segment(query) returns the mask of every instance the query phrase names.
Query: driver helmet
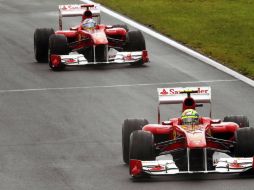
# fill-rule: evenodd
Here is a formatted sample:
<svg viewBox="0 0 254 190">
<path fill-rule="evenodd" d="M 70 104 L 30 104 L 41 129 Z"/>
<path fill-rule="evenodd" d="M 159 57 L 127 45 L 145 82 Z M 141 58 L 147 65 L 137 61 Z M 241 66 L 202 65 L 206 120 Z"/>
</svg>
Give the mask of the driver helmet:
<svg viewBox="0 0 254 190">
<path fill-rule="evenodd" d="M 88 18 L 84 20 L 82 24 L 82 29 L 87 30 L 93 30 L 94 29 L 96 24 L 94 20 L 92 18 Z"/>
<path fill-rule="evenodd" d="M 196 110 L 192 109 L 187 109 L 182 113 L 181 117 L 183 125 L 194 125 L 199 123 L 199 115 Z"/>
</svg>

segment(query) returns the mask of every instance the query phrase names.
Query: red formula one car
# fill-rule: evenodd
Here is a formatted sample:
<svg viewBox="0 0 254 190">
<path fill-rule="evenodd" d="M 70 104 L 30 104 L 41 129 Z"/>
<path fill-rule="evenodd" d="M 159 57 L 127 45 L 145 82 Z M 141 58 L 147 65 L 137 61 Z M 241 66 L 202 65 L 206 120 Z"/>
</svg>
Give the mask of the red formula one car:
<svg viewBox="0 0 254 190">
<path fill-rule="evenodd" d="M 114 25 L 112 26 L 100 24 L 100 10 L 98 4 L 83 4 L 81 5 L 59 5 L 59 31 L 54 31 L 53 29 L 43 28 L 36 29 L 34 35 L 34 49 L 35 59 L 39 62 L 49 62 L 49 66 L 54 70 L 61 70 L 65 68 L 65 66 L 72 66 L 92 64 L 104 64 L 117 63 L 122 64 L 127 63 L 135 65 L 141 65 L 149 61 L 148 54 L 146 50 L 145 39 L 140 31 L 129 31 L 127 25 Z M 67 30 L 63 30 L 62 17 L 76 17 L 78 16 L 82 17 L 80 24 Z"/>
<path fill-rule="evenodd" d="M 253 160 L 254 150 L 254 128 L 249 127 L 249 122 L 246 116 L 226 116 L 222 122 L 220 119 L 211 119 L 211 117 L 202 117 L 197 114 L 196 108 L 203 106 L 204 103 L 210 107 L 210 116 L 211 114 L 211 91 L 210 87 L 192 87 L 188 88 L 158 88 L 159 99 L 158 114 L 158 124 L 149 124 L 146 119 L 126 119 L 122 126 L 122 139 L 123 159 L 125 163 L 129 164 L 129 169 L 131 177 L 141 177 L 149 175 L 153 176 L 162 175 L 168 175 L 188 173 L 238 173 L 253 172 L 254 164 Z M 160 104 L 182 104 L 182 116 L 178 118 L 173 118 L 166 121 L 160 122 Z"/>
</svg>

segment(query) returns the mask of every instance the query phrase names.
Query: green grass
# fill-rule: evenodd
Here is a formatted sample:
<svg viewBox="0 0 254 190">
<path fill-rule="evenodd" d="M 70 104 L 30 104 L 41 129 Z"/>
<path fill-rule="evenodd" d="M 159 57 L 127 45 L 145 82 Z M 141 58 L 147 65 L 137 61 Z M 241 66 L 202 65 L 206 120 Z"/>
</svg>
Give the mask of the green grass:
<svg viewBox="0 0 254 190">
<path fill-rule="evenodd" d="M 254 0 L 95 0 L 98 2 L 106 6 L 140 22 L 170 37 L 183 44 L 192 48 L 201 53 L 209 56 L 223 64 L 241 73 L 250 78 L 254 79 Z"/>
</svg>

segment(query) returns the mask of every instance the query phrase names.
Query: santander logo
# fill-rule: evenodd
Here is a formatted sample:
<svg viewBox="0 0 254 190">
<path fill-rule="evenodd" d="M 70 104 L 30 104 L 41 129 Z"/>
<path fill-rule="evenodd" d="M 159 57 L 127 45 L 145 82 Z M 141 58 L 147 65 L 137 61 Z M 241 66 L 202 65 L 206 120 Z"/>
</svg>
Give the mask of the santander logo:
<svg viewBox="0 0 254 190">
<path fill-rule="evenodd" d="M 164 90 L 163 88 L 162 92 L 159 93 L 162 95 L 168 95 L 168 93 L 165 88 Z"/>
<path fill-rule="evenodd" d="M 169 88 L 165 89 L 165 87 L 160 93 L 160 95 L 175 95 L 180 94 L 183 90 L 187 90 L 187 87 L 186 89 L 180 88 Z M 209 92 L 209 90 L 205 88 L 201 88 L 199 87 L 195 89 L 192 90 L 197 90 L 197 94 L 208 94 Z"/>
</svg>

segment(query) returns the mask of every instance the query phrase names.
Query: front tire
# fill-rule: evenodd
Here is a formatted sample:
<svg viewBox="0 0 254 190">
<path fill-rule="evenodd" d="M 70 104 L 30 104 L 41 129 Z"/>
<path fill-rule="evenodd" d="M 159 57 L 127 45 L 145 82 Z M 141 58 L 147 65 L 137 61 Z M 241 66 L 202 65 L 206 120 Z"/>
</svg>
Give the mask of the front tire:
<svg viewBox="0 0 254 190">
<path fill-rule="evenodd" d="M 147 131 L 138 130 L 133 132 L 132 133 L 130 137 L 130 150 L 129 159 L 135 159 L 144 161 L 155 160 L 154 138 L 154 137 L 152 133 Z"/>
<path fill-rule="evenodd" d="M 140 32 L 142 31 L 131 31 L 127 33 L 126 40 L 126 45 L 125 50 L 128 51 L 139 51 L 146 50 L 145 38 L 144 37 L 142 33 Z M 138 62 L 134 64 L 133 63 L 130 65 L 142 65 L 144 64 L 143 60 L 142 60 L 138 61 Z"/>
<path fill-rule="evenodd" d="M 127 165 L 129 162 L 129 152 L 130 140 L 130 136 L 133 131 L 139 130 L 143 129 L 141 128 L 149 123 L 148 122 L 146 119 L 126 119 L 123 124 L 122 127 L 122 148 L 123 160 Z"/>
<path fill-rule="evenodd" d="M 35 59 L 39 62 L 43 63 L 44 62 L 48 62 L 48 53 L 49 43 L 49 39 L 52 34 L 54 34 L 54 30 L 51 28 L 39 28 L 35 30 L 34 35 L 34 53 Z"/>
<path fill-rule="evenodd" d="M 254 128 L 248 127 L 250 128 L 241 128 L 237 130 L 236 135 L 236 144 L 237 142 L 235 149 L 235 156 L 238 157 L 250 157 L 254 156 L 254 136 Z"/>
<path fill-rule="evenodd" d="M 131 31 L 127 33 L 127 36 L 126 39 L 127 37 L 126 41 L 127 39 L 126 46 L 126 50 L 129 51 L 139 51 L 146 50 L 146 46 L 144 37 L 142 33 L 140 32 L 142 31 Z"/>
<path fill-rule="evenodd" d="M 67 38 L 63 35 L 54 34 L 53 36 L 52 34 L 49 40 L 49 56 L 54 55 L 52 54 L 61 55 L 67 55 L 69 54 L 69 50 Z M 53 65 L 49 59 L 49 65 L 53 71 L 57 71 L 62 70 L 65 68 L 65 65 L 61 63 L 58 65 Z"/>
</svg>

